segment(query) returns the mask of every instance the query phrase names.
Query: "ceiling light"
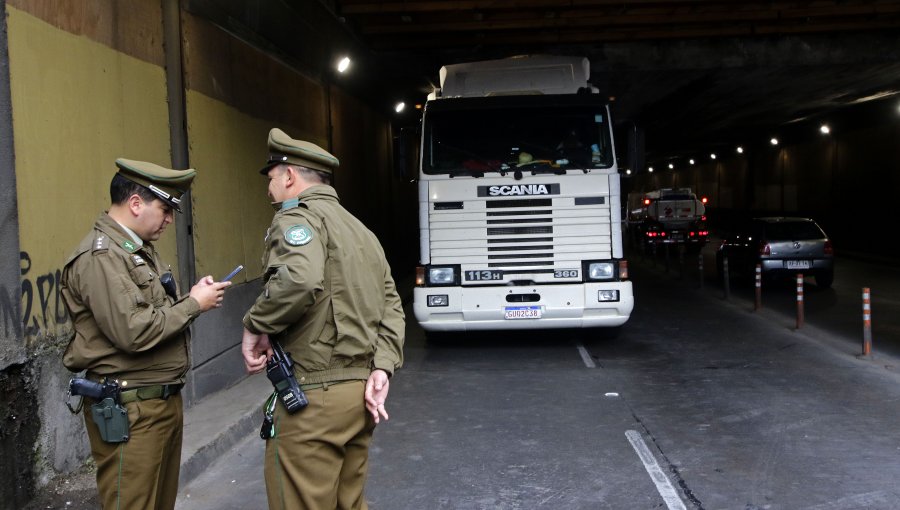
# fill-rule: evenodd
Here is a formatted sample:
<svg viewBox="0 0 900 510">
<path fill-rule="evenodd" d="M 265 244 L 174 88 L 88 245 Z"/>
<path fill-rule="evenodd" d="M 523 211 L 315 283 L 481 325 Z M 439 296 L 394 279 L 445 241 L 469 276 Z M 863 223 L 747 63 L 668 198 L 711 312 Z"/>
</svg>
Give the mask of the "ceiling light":
<svg viewBox="0 0 900 510">
<path fill-rule="evenodd" d="M 830 128 L 827 124 L 823 124 L 819 129 L 819 131 L 823 134 L 829 134 L 830 132 Z"/>
<path fill-rule="evenodd" d="M 345 56 L 341 59 L 337 65 L 337 70 L 339 73 L 343 73 L 349 68 L 350 64 L 351 63 L 350 58 Z"/>
<path fill-rule="evenodd" d="M 778 145 L 779 141 L 778 139 L 773 137 L 773 138 L 770 139 L 770 144 L 774 146 L 777 145 Z"/>
<path fill-rule="evenodd" d="M 405 103 L 403 102 L 399 102 L 395 105 L 394 109 L 396 113 L 401 113 L 405 108 Z"/>
<path fill-rule="evenodd" d="M 671 163 L 669 163 L 668 166 L 669 169 L 674 169 L 674 165 Z"/>
<path fill-rule="evenodd" d="M 626 171 L 626 175 L 631 175 L 631 169 L 627 169 Z"/>
<path fill-rule="evenodd" d="M 649 168 L 648 166 L 648 172 L 651 173 L 655 170 L 654 169 L 651 165 Z"/>
<path fill-rule="evenodd" d="M 690 165 L 694 165 L 695 164 L 695 160 L 694 159 L 690 159 L 689 162 Z"/>
<path fill-rule="evenodd" d="M 738 146 L 736 150 L 738 152 L 736 153 L 742 154 L 744 151 L 742 147 L 740 146 Z"/>
<path fill-rule="evenodd" d="M 717 156 L 716 155 L 715 153 L 711 153 L 710 156 L 711 159 L 714 160 L 715 160 Z"/>
</svg>

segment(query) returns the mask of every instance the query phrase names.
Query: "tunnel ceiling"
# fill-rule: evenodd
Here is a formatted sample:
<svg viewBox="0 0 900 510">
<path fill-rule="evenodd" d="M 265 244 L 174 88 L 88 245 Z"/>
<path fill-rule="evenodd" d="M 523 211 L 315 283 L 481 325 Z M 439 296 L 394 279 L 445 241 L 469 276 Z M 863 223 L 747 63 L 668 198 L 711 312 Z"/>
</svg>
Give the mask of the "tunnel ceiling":
<svg viewBox="0 0 900 510">
<path fill-rule="evenodd" d="M 346 50 L 354 57 L 354 78 L 345 77 L 347 87 L 375 91 L 387 102 L 397 98 L 420 103 L 438 82 L 438 69 L 445 64 L 529 54 L 584 55 L 591 60 L 591 82 L 612 100 L 613 116 L 620 128 L 643 128 L 648 159 L 731 146 L 752 137 L 764 137 L 805 119 L 819 120 L 876 100 L 886 105 L 900 97 L 900 0 L 742 1 L 673 0 L 667 1 L 639 0 L 258 0 L 254 2 L 187 0 L 188 8 L 222 18 L 222 11 L 231 9 L 228 24 L 236 20 L 290 56 L 302 53 L 287 37 L 279 40 L 277 27 L 291 24 L 289 13 L 296 16 L 293 25 L 319 31 L 328 23 L 344 36 L 325 42 L 322 50 L 331 58 Z"/>
</svg>

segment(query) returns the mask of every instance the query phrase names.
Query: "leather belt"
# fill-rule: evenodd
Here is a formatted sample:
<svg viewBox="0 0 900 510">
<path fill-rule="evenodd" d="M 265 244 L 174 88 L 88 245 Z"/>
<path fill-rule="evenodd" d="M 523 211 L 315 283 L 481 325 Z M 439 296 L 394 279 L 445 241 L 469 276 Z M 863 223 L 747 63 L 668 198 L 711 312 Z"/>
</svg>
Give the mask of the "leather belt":
<svg viewBox="0 0 900 510">
<path fill-rule="evenodd" d="M 179 393 L 183 385 L 181 384 L 169 384 L 167 385 L 155 385 L 121 391 L 120 394 L 120 402 L 124 404 L 140 400 L 161 399 L 165 400 L 174 395 Z"/>
</svg>

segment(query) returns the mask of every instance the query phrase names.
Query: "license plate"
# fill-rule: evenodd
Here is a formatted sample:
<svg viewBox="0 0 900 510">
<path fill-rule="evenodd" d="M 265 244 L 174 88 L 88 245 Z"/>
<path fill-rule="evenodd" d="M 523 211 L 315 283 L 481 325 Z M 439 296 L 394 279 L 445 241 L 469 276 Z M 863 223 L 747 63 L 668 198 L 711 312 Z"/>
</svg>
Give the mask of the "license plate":
<svg viewBox="0 0 900 510">
<path fill-rule="evenodd" d="M 464 272 L 464 277 L 466 281 L 495 281 L 503 279 L 503 273 L 499 270 L 471 270 Z"/>
<path fill-rule="evenodd" d="M 542 314 L 542 310 L 540 306 L 523 306 L 519 307 L 505 307 L 505 319 L 513 320 L 516 319 L 532 319 L 541 318 Z"/>
<path fill-rule="evenodd" d="M 807 260 L 785 260 L 785 267 L 788 269 L 809 269 L 811 263 Z"/>
</svg>

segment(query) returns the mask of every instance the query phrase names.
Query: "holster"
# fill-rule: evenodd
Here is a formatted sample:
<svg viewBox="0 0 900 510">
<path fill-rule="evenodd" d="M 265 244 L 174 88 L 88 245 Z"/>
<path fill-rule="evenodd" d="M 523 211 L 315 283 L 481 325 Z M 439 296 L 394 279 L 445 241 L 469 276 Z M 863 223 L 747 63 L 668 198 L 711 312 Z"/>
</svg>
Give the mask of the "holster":
<svg viewBox="0 0 900 510">
<path fill-rule="evenodd" d="M 106 398 L 91 406 L 91 412 L 93 420 L 97 426 L 101 437 L 104 442 L 113 443 L 127 442 L 129 438 L 129 421 L 126 409 L 120 405 L 112 398 Z"/>
</svg>

